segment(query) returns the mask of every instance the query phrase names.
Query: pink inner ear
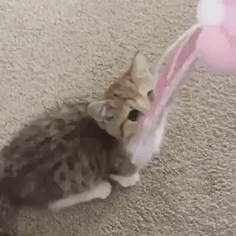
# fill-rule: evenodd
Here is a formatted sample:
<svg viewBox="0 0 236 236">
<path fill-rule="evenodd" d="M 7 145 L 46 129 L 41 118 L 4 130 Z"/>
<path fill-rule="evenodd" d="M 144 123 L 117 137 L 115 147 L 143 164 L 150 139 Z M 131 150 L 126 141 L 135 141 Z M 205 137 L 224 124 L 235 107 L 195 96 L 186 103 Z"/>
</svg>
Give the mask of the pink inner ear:
<svg viewBox="0 0 236 236">
<path fill-rule="evenodd" d="M 157 75 L 157 83 L 155 89 L 155 98 L 151 105 L 150 109 L 146 112 L 144 116 L 140 121 L 140 125 L 135 141 L 134 139 L 135 148 L 135 152 L 133 157 L 133 161 L 136 162 L 147 159 L 148 157 L 152 155 L 152 150 L 150 150 L 150 144 L 153 140 L 153 131 L 155 132 L 157 127 L 162 117 L 163 113 L 175 92 L 179 87 L 184 78 L 185 73 L 189 70 L 196 60 L 195 47 L 195 43 L 201 30 L 201 29 L 195 27 L 194 32 L 192 28 L 183 39 L 170 51 L 169 56 L 167 63 L 159 75 Z"/>
<path fill-rule="evenodd" d="M 192 64 L 188 61 L 192 59 L 192 56 L 195 52 L 196 41 L 201 31 L 200 29 L 196 29 L 193 33 L 182 41 L 173 49 L 167 63 L 164 67 L 160 74 L 158 75 L 159 79 L 157 79 L 157 83 L 155 89 L 155 99 L 151 106 L 151 110 L 147 113 L 148 114 L 144 117 L 148 119 L 154 116 L 158 119 L 160 117 L 173 96 L 175 91 L 179 86 L 181 82 L 184 78 L 184 74 L 188 68 L 180 73 L 184 73 L 180 76 L 179 74 L 185 64 Z"/>
</svg>

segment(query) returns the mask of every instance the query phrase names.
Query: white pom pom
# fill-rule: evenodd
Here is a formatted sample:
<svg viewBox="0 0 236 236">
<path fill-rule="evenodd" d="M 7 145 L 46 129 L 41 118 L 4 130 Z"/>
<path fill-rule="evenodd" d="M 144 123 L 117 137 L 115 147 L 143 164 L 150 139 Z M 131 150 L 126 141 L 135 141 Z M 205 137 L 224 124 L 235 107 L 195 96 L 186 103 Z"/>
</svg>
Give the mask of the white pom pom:
<svg viewBox="0 0 236 236">
<path fill-rule="evenodd" d="M 223 22 L 225 14 L 225 10 L 223 2 L 223 0 L 200 0 L 198 5 L 197 14 L 197 18 L 198 20 L 200 25 L 205 26 L 211 26 L 218 25 Z"/>
</svg>

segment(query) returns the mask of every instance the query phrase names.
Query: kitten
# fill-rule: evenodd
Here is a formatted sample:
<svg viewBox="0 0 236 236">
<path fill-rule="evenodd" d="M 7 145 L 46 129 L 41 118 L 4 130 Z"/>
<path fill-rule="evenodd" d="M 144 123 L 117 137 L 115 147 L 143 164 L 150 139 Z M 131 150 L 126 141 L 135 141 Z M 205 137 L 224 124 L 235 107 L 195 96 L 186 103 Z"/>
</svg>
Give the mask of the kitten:
<svg viewBox="0 0 236 236">
<path fill-rule="evenodd" d="M 111 85 L 104 95 L 104 100 L 93 102 L 89 104 L 69 104 L 44 114 L 21 130 L 8 145 L 3 148 L 0 154 L 0 232 L 9 230 L 9 221 L 13 219 L 14 211 L 22 206 L 47 207 L 51 209 L 59 209 L 98 198 L 103 199 L 108 197 L 112 190 L 111 179 L 124 187 L 135 185 L 139 180 L 139 169 L 143 167 L 132 162 L 132 150 L 128 150 L 127 146 L 136 132 L 138 119 L 149 106 L 155 81 L 149 71 L 148 64 L 144 57 L 139 53 L 135 55 L 131 69 Z M 156 132 L 157 148 L 159 148 L 164 128 L 165 120 L 164 118 Z M 10 228 L 14 224 L 10 223 Z"/>
</svg>

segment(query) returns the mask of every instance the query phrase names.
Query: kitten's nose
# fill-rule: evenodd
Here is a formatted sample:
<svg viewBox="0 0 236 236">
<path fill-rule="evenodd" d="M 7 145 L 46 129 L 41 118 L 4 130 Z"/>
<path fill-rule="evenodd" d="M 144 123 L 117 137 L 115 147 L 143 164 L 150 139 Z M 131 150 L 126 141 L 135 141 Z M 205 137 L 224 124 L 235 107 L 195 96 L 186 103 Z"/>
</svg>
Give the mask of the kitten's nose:
<svg viewBox="0 0 236 236">
<path fill-rule="evenodd" d="M 143 112 L 145 112 L 149 109 L 150 105 L 150 101 L 149 101 L 148 97 L 144 99 L 143 96 L 142 98 L 138 98 L 136 102 L 137 102 L 139 110 Z"/>
</svg>

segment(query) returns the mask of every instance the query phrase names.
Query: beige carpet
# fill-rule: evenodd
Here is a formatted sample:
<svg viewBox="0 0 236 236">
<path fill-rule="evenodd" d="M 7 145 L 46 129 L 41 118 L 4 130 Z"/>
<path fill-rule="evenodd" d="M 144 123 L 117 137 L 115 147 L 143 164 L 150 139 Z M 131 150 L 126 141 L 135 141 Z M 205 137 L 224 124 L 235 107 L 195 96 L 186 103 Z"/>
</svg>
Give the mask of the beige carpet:
<svg viewBox="0 0 236 236">
<path fill-rule="evenodd" d="M 0 0 L 0 146 L 2 146 L 21 125 L 58 101 L 80 99 L 93 99 L 99 96 L 112 80 L 127 68 L 136 49 L 142 50 L 151 60 L 159 57 L 165 48 L 194 21 L 194 0 Z M 142 173 L 142 181 L 136 186 L 127 190 L 116 189 L 106 202 L 95 201 L 94 203 L 82 205 L 58 214 L 51 215 L 44 212 L 23 211 L 19 223 L 19 232 L 23 235 L 50 236 L 109 236 L 140 236 L 232 236 L 236 234 L 236 79 L 232 77 L 216 77 L 206 74 L 195 74 L 176 99 L 176 108 L 170 116 L 168 129 L 161 153 Z"/>
</svg>

